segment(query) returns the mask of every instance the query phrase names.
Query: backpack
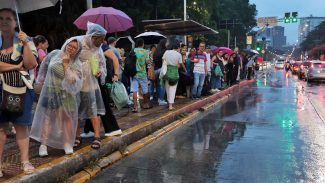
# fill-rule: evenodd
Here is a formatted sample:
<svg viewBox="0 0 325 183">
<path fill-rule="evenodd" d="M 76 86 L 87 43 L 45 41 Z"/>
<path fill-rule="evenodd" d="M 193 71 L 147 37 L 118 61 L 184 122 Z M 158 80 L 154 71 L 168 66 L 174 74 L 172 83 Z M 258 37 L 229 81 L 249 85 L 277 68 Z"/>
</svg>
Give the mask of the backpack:
<svg viewBox="0 0 325 183">
<path fill-rule="evenodd" d="M 124 70 L 125 75 L 129 77 L 134 77 L 136 74 L 137 73 L 136 68 L 136 62 L 137 60 L 136 53 L 132 50 L 126 57 L 125 59 Z"/>
</svg>

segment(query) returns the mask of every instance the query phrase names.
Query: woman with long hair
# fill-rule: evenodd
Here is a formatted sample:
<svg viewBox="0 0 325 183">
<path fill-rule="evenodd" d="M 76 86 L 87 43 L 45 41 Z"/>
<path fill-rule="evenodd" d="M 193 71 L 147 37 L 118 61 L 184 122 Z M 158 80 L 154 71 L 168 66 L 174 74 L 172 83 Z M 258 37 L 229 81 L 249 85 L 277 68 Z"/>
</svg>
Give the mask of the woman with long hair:
<svg viewBox="0 0 325 183">
<path fill-rule="evenodd" d="M 167 103 L 164 98 L 165 98 L 165 87 L 163 86 L 161 86 L 159 76 L 161 69 L 163 61 L 162 58 L 164 54 L 167 49 L 166 45 L 167 43 L 167 39 L 163 39 L 159 41 L 157 48 L 153 55 L 153 61 L 155 70 L 156 80 L 155 85 L 156 83 L 156 91 L 159 105 L 167 105 Z"/>
</svg>

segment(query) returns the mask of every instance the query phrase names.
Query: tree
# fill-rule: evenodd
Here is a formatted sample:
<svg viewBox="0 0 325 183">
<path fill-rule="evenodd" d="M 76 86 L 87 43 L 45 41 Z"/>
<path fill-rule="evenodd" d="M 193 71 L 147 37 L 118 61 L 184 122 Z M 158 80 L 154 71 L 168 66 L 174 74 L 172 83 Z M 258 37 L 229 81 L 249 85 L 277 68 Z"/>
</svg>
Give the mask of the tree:
<svg viewBox="0 0 325 183">
<path fill-rule="evenodd" d="M 322 22 L 312 31 L 308 34 L 306 38 L 300 45 L 301 49 L 304 51 L 308 51 L 312 49 L 317 46 L 325 43 L 325 22 Z"/>
<path fill-rule="evenodd" d="M 28 34 L 33 36 L 39 34 L 45 35 L 49 40 L 51 49 L 59 48 L 68 37 L 82 34 L 85 32 L 77 29 L 73 24 L 74 20 L 78 18 L 86 9 L 86 0 L 81 1 L 69 0 L 63 0 L 63 10 L 61 16 L 59 13 L 59 3 L 54 7 L 22 14 L 22 20 L 25 30 Z M 235 35 L 237 39 L 238 46 L 244 47 L 246 39 L 246 34 L 256 23 L 255 17 L 256 13 L 256 9 L 255 5 L 249 4 L 249 0 L 195 0 L 196 5 L 193 4 L 194 0 L 188 0 L 187 12 L 190 20 L 194 20 L 213 29 L 218 30 L 219 21 L 229 19 L 237 19 L 242 23 L 231 30 L 232 40 L 233 43 Z M 94 7 L 103 6 L 111 6 L 124 12 L 132 18 L 135 27 L 123 32 L 117 34 L 120 36 L 129 35 L 134 36 L 144 31 L 142 20 L 155 19 L 183 18 L 183 0 L 132 0 L 122 1 L 114 0 L 110 1 L 104 0 L 94 0 Z M 196 37 L 204 38 L 209 44 L 226 45 L 227 41 L 227 36 L 226 31 L 221 30 L 219 35 L 196 35 Z"/>
</svg>

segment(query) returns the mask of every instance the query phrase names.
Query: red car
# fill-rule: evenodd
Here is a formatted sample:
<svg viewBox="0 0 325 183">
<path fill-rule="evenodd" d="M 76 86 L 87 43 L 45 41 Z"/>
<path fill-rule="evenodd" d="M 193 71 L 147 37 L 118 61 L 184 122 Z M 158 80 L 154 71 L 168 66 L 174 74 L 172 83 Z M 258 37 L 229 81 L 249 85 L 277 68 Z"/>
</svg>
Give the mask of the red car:
<svg viewBox="0 0 325 183">
<path fill-rule="evenodd" d="M 291 65 L 291 68 L 292 74 L 298 74 L 300 68 L 301 62 L 297 61 Z"/>
<path fill-rule="evenodd" d="M 301 79 L 306 79 L 307 74 L 308 70 L 308 69 L 311 65 L 312 63 L 309 61 L 304 61 L 306 62 L 302 62 L 302 64 L 300 66 L 298 73 L 298 78 Z"/>
</svg>

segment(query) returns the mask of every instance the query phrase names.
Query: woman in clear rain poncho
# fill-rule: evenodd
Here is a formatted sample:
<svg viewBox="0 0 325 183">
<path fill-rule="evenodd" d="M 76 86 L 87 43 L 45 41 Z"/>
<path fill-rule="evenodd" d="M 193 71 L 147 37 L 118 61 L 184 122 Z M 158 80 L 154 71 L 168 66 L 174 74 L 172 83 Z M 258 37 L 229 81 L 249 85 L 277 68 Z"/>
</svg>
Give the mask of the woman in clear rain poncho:
<svg viewBox="0 0 325 183">
<path fill-rule="evenodd" d="M 94 130 L 94 139 L 91 147 L 95 149 L 99 149 L 101 145 L 100 138 L 100 119 L 99 115 L 105 115 L 105 108 L 101 93 L 99 86 L 98 79 L 99 78 L 102 85 L 106 84 L 105 83 L 105 79 L 107 74 L 106 65 L 106 60 L 103 52 L 101 46 L 104 41 L 107 32 L 104 28 L 97 24 L 92 23 L 88 22 L 87 27 L 87 32 L 85 36 L 76 37 L 81 41 L 82 45 L 82 50 L 80 56 L 80 60 L 82 64 L 83 72 L 83 85 L 80 94 L 79 119 L 90 119 L 92 123 Z M 79 147 L 81 143 L 80 133 L 80 129 L 78 127 L 77 136 L 74 147 Z"/>
<path fill-rule="evenodd" d="M 30 137 L 41 142 L 40 151 L 41 156 L 47 156 L 47 150 L 46 145 L 60 149 L 64 149 L 66 154 L 70 154 L 73 153 L 73 146 L 78 124 L 78 103 L 79 97 L 78 95 L 82 86 L 82 66 L 79 57 L 81 49 L 81 43 L 75 38 L 71 38 L 66 41 L 61 50 L 54 51 L 48 55 L 48 57 L 41 67 L 39 78 L 45 78 L 44 84 L 39 99 L 34 116 Z M 47 72 L 43 72 L 46 70 L 47 68 Z"/>
</svg>

